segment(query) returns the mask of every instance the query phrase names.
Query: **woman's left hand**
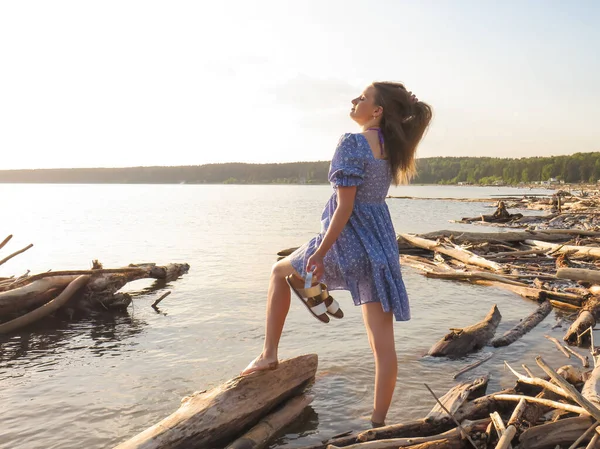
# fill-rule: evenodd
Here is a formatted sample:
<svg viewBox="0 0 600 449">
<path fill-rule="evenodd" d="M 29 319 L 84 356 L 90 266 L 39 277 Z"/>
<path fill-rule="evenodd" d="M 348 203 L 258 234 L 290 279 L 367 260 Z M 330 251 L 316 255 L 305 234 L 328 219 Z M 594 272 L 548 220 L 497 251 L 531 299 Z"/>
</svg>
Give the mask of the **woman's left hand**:
<svg viewBox="0 0 600 449">
<path fill-rule="evenodd" d="M 324 274 L 324 269 L 323 256 L 317 253 L 315 253 L 309 257 L 306 268 L 307 272 L 312 271 L 315 279 L 317 280 L 321 279 Z"/>
</svg>

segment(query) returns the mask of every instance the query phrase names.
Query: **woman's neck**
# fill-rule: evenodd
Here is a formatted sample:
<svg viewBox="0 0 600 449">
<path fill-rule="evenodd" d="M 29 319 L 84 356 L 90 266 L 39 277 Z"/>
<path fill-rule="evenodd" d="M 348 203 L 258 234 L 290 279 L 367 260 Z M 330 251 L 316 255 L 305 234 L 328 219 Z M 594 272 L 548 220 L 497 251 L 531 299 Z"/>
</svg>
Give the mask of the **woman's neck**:
<svg viewBox="0 0 600 449">
<path fill-rule="evenodd" d="M 363 132 L 368 130 L 370 128 L 379 128 L 380 126 L 380 120 L 378 117 L 377 119 L 373 119 L 362 125 L 362 130 Z"/>
</svg>

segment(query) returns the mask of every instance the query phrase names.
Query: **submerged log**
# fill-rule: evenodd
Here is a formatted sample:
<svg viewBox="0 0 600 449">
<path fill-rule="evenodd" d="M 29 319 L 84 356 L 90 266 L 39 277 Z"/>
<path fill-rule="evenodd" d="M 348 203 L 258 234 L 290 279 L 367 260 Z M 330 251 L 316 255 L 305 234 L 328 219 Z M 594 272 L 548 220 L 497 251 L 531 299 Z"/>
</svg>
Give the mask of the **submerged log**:
<svg viewBox="0 0 600 449">
<path fill-rule="evenodd" d="M 260 372 L 241 377 L 237 377 L 207 392 L 200 392 L 184 399 L 178 410 L 158 423 L 125 442 L 118 445 L 117 449 L 157 449 L 161 448 L 180 449 L 192 447 L 218 447 L 227 443 L 255 424 L 259 419 L 285 400 L 299 391 L 310 380 L 315 376 L 317 365 L 317 354 L 310 354 L 283 361 L 276 370 Z"/>
<path fill-rule="evenodd" d="M 550 313 L 552 306 L 547 300 L 534 311 L 534 312 L 524 319 L 517 325 L 502 335 L 502 336 L 492 340 L 491 344 L 495 347 L 500 347 L 509 345 L 524 335 L 531 330 L 545 318 Z"/>
<path fill-rule="evenodd" d="M 261 419 L 260 422 L 242 436 L 231 443 L 224 449 L 261 449 L 267 446 L 267 443 L 274 437 L 276 433 L 296 419 L 313 400 L 313 396 L 303 395 L 292 398 L 279 409 Z"/>
<path fill-rule="evenodd" d="M 436 356 L 450 356 L 459 357 L 484 347 L 493 336 L 496 329 L 501 319 L 501 315 L 496 305 L 494 305 L 486 317 L 480 322 L 462 329 L 454 329 L 442 339 L 432 346 L 427 355 Z"/>
</svg>

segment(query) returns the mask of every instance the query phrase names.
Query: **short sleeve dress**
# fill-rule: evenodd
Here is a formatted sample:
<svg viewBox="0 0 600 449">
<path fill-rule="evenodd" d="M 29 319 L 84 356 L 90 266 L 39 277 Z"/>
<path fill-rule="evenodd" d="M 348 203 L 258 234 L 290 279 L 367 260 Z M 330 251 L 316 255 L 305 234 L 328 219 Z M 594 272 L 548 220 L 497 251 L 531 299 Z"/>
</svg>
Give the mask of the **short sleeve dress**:
<svg viewBox="0 0 600 449">
<path fill-rule="evenodd" d="M 320 233 L 295 251 L 289 257 L 293 267 L 299 275 L 306 276 L 306 266 L 308 258 L 316 251 L 324 237 L 337 205 L 336 189 L 340 186 L 357 186 L 355 202 L 351 217 L 324 259 L 325 274 L 321 281 L 327 284 L 329 290 L 349 290 L 356 306 L 372 302 L 380 302 L 385 312 L 392 311 L 396 320 L 405 321 L 410 319 L 410 311 L 408 298 L 401 272 L 397 240 L 388 207 L 385 201 L 392 179 L 389 161 L 375 158 L 365 137 L 361 134 L 347 134 L 343 135 L 340 139 L 332 160 L 328 178 L 334 190 L 322 213 Z"/>
</svg>

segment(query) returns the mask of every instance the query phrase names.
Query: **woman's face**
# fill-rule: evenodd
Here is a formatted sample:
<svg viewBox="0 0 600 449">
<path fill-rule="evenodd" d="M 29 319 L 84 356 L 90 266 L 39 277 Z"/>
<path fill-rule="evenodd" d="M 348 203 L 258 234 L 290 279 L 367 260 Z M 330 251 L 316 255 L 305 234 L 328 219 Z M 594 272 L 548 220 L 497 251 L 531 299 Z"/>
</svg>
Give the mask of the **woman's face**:
<svg viewBox="0 0 600 449">
<path fill-rule="evenodd" d="M 363 125 L 380 117 L 383 111 L 382 107 L 375 104 L 375 95 L 376 93 L 375 88 L 371 85 L 366 88 L 360 96 L 352 100 L 352 108 L 350 112 L 350 116 L 358 125 Z"/>
</svg>

